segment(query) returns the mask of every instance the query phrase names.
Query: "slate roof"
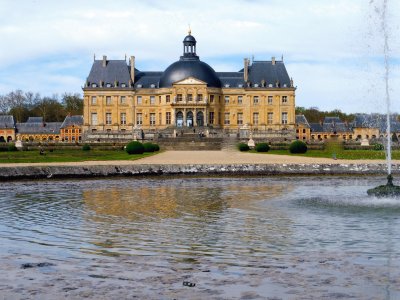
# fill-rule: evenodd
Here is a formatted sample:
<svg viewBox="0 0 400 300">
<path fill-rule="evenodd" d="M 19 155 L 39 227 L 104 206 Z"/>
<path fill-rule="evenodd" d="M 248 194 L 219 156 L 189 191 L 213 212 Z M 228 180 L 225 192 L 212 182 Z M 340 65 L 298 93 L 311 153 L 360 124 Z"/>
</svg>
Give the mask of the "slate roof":
<svg viewBox="0 0 400 300">
<path fill-rule="evenodd" d="M 342 122 L 339 117 L 325 117 L 323 123 L 325 124 L 338 123 L 342 123 Z"/>
<path fill-rule="evenodd" d="M 322 123 L 324 124 L 318 123 L 310 123 L 311 131 L 312 132 L 322 132 L 338 134 L 338 133 L 351 132 L 353 131 L 351 124 L 348 124 L 340 121 L 339 123 Z"/>
<path fill-rule="evenodd" d="M 0 115 L 0 128 L 15 128 L 15 124 L 14 119 L 12 115 Z"/>
<path fill-rule="evenodd" d="M 378 114 L 357 114 L 353 122 L 353 126 L 355 127 L 364 128 L 378 128 L 380 132 L 386 132 L 387 128 L 387 117 L 386 115 Z M 397 121 L 397 115 L 391 115 L 390 118 L 391 132 L 400 132 L 400 122 Z"/>
<path fill-rule="evenodd" d="M 43 118 L 41 117 L 29 117 L 26 123 L 43 123 Z"/>
<path fill-rule="evenodd" d="M 255 61 L 249 66 L 248 79 L 250 86 L 247 86 L 244 80 L 243 68 L 237 72 L 215 72 L 220 81 L 223 88 L 225 87 L 278 88 L 291 87 L 290 79 L 284 64 L 282 61 L 277 61 L 273 65 L 271 61 Z M 118 83 L 118 88 L 121 89 L 121 84 L 125 84 L 125 88 L 129 89 L 130 73 L 130 67 L 125 60 L 108 60 L 105 68 L 102 60 L 95 60 L 90 71 L 85 88 L 91 89 L 93 84 L 97 85 L 93 88 L 100 88 L 100 82 L 103 82 L 103 88 L 114 88 L 116 80 Z M 164 73 L 163 71 L 141 71 L 135 68 L 135 77 L 134 88 L 151 88 L 154 84 L 154 88 L 158 88 L 160 80 Z"/>
<path fill-rule="evenodd" d="M 92 88 L 92 84 L 96 84 L 98 88 L 101 82 L 105 83 L 103 87 L 107 88 L 107 83 L 111 87 L 115 87 L 115 81 L 118 81 L 119 88 L 121 88 L 121 84 L 125 84 L 127 89 L 129 88 L 130 74 L 130 68 L 127 64 L 125 60 L 107 60 L 105 68 L 103 65 L 103 60 L 94 60 L 91 70 L 87 79 L 88 88 Z"/>
<path fill-rule="evenodd" d="M 296 124 L 300 124 L 304 125 L 309 128 L 310 128 L 310 125 L 307 120 L 305 116 L 303 115 L 296 115 L 295 118 L 295 122 Z"/>
<path fill-rule="evenodd" d="M 170 87 L 175 82 L 190 77 L 196 78 L 205 82 L 211 87 L 234 88 L 293 88 L 292 84 L 283 61 L 257 61 L 249 62 L 248 71 L 248 80 L 244 83 L 244 69 L 234 72 L 215 72 L 213 68 L 204 62 L 200 61 L 196 53 L 188 52 L 184 52 L 179 61 L 173 63 L 163 71 L 141 71 L 135 68 L 135 76 L 133 86 L 130 86 L 130 65 L 124 60 L 106 60 L 106 57 L 100 60 L 94 61 L 85 85 L 84 89 L 111 88 L 126 89 Z M 184 39 L 184 45 L 187 43 L 195 45 L 197 40 L 190 34 Z"/>
<path fill-rule="evenodd" d="M 49 123 L 29 122 L 31 123 L 25 122 L 27 123 L 18 123 L 16 124 L 17 132 L 21 134 L 59 134 L 60 132 L 60 128 L 62 124 L 61 122 L 47 122 Z"/>
<path fill-rule="evenodd" d="M 62 124 L 60 128 L 62 129 L 63 128 L 74 125 L 77 126 L 82 126 L 84 121 L 82 115 L 76 115 L 72 116 L 66 116 L 66 117 Z"/>
<path fill-rule="evenodd" d="M 271 61 L 254 61 L 249 67 L 249 80 L 253 87 L 255 83 L 260 85 L 263 80 L 266 82 L 266 86 L 269 87 L 271 85 L 275 88 L 277 83 L 279 87 L 290 87 L 290 79 L 287 72 L 283 61 L 277 61 L 273 65 Z"/>
</svg>

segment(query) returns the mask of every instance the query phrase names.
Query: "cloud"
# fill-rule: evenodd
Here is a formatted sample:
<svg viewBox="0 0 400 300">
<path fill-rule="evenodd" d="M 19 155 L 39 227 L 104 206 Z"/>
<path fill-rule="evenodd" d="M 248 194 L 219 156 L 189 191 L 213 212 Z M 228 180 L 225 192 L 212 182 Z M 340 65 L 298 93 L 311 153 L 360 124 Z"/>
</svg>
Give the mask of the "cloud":
<svg viewBox="0 0 400 300">
<path fill-rule="evenodd" d="M 170 1 L 138 1 L 126 0 L 109 2 L 71 0 L 67 2 L 46 0 L 24 2 L 0 0 L 0 39 L 5 46 L 0 47 L 0 59 L 2 67 L 0 71 L 0 94 L 19 87 L 29 87 L 42 93 L 60 89 L 70 92 L 80 91 L 81 86 L 89 72 L 94 52 L 99 57 L 104 54 L 113 59 L 121 59 L 126 55 L 135 55 L 139 69 L 162 70 L 180 57 L 182 50 L 182 40 L 187 31 L 189 22 L 198 43 L 197 51 L 200 57 L 219 71 L 236 71 L 242 66 L 243 58 L 254 55 L 256 59 L 269 59 L 273 56 L 280 57 L 283 53 L 289 73 L 295 80 L 298 86 L 297 95 L 298 105 L 335 108 L 352 111 L 375 110 L 374 105 L 357 107 L 350 87 L 346 87 L 346 80 L 353 82 L 355 77 L 360 90 L 357 95 L 364 92 L 362 88 L 369 85 L 371 74 L 365 71 L 366 66 L 378 74 L 383 65 L 376 64 L 376 59 L 382 57 L 383 42 L 379 16 L 375 11 L 375 7 L 380 7 L 383 0 L 375 0 L 369 5 L 363 0 L 346 1 L 288 0 L 283 4 L 278 0 L 262 1 L 230 0 L 208 1 Z M 391 76 L 397 79 L 400 57 L 399 24 L 400 2 L 389 1 L 387 21 L 389 29 L 390 53 L 392 65 Z M 30 80 L 21 80 L 21 75 L 30 76 Z M 46 80 L 53 82 L 50 87 Z M 51 78 L 57 78 L 56 84 Z"/>
</svg>

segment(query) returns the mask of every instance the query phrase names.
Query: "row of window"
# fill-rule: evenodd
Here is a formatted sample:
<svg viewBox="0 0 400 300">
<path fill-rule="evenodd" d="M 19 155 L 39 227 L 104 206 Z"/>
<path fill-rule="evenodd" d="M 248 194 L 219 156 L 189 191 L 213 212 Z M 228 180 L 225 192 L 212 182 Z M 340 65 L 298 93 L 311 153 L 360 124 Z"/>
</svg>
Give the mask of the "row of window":
<svg viewBox="0 0 400 300">
<path fill-rule="evenodd" d="M 260 96 L 253 96 L 253 104 L 257 106 L 260 102 Z M 175 101 L 180 102 L 184 100 L 183 94 L 177 94 Z M 106 96 L 106 105 L 112 105 L 112 96 Z M 150 104 L 155 106 L 156 102 L 156 96 L 150 96 Z M 288 100 L 287 96 L 281 96 L 281 104 L 287 104 Z M 97 97 L 92 95 L 91 100 L 91 104 L 96 106 L 97 102 Z M 142 96 L 136 96 L 137 104 L 140 105 L 143 103 Z M 273 96 L 268 96 L 267 101 L 268 105 L 273 105 Z M 193 94 L 187 94 L 186 99 L 189 102 L 194 100 Z M 126 104 L 126 96 L 120 96 L 120 104 Z M 237 103 L 242 105 L 243 101 L 243 96 L 237 96 Z M 198 94 L 195 100 L 199 101 L 203 101 L 203 94 Z M 230 101 L 230 96 L 225 96 L 225 104 L 229 104 L 231 100 Z M 210 103 L 213 103 L 215 98 L 214 95 L 210 95 Z M 169 103 L 171 99 L 170 95 L 166 95 L 166 102 Z M 161 96 L 159 96 L 159 105 L 161 102 Z"/>
<path fill-rule="evenodd" d="M 281 117 L 281 124 L 288 124 L 288 113 L 286 112 L 282 112 Z M 259 113 L 253 113 L 252 124 L 255 125 L 259 125 Z M 227 112 L 224 115 L 224 124 L 226 125 L 230 125 L 230 114 L 231 113 Z M 243 113 L 237 113 L 237 125 L 243 125 Z M 272 112 L 267 113 L 267 124 L 273 124 L 273 116 L 274 116 Z"/>
<path fill-rule="evenodd" d="M 136 113 L 136 125 L 143 125 L 143 113 Z M 156 113 L 149 113 L 150 123 L 151 127 L 156 125 Z M 282 112 L 281 117 L 281 124 L 288 124 L 288 112 Z M 91 113 L 91 125 L 98 125 L 97 113 Z M 120 113 L 120 125 L 127 125 L 126 113 Z M 259 113 L 253 113 L 252 124 L 255 125 L 259 125 Z M 224 124 L 229 126 L 231 117 L 229 112 L 224 113 Z M 112 125 L 112 113 L 106 113 L 105 117 L 106 121 L 106 125 Z M 243 125 L 243 113 L 237 113 L 237 125 Z M 267 124 L 273 124 L 273 120 L 274 116 L 272 112 L 267 113 Z M 166 112 L 166 124 L 169 125 L 171 124 L 171 112 Z M 209 112 L 209 123 L 214 125 L 214 112 Z M 158 119 L 159 124 L 162 124 L 162 115 L 163 114 L 159 113 L 159 121 Z"/>
<path fill-rule="evenodd" d="M 71 134 L 77 133 L 81 133 L 81 129 L 65 129 L 64 132 L 67 133 L 73 133 Z"/>
</svg>

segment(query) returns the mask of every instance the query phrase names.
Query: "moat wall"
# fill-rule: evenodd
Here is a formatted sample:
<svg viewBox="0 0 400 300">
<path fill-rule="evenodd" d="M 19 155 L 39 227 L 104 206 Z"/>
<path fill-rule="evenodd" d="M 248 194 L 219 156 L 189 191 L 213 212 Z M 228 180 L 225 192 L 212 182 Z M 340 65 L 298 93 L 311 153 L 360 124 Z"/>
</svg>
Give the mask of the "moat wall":
<svg viewBox="0 0 400 300">
<path fill-rule="evenodd" d="M 266 176 L 283 175 L 287 175 L 291 176 L 300 175 L 320 176 L 329 175 L 386 175 L 386 164 L 242 164 L 220 165 L 195 164 L 191 165 L 142 165 L 99 165 L 95 166 L 91 165 L 57 166 L 30 166 L 0 167 L 0 181 L 27 179 L 88 178 L 119 176 L 146 176 L 169 175 L 214 175 L 223 176 L 246 175 L 262 175 Z M 393 174 L 400 174 L 400 165 L 392 165 Z"/>
</svg>

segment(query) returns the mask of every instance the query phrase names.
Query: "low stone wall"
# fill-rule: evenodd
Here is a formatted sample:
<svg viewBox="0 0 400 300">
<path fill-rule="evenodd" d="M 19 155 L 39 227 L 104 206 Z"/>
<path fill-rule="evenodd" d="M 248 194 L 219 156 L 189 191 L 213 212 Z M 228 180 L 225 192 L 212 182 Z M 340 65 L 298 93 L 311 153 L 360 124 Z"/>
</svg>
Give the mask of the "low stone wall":
<svg viewBox="0 0 400 300">
<path fill-rule="evenodd" d="M 311 175 L 315 176 L 332 175 L 382 175 L 386 174 L 386 164 L 233 164 L 231 165 L 104 165 L 90 166 L 86 165 L 66 166 L 49 166 L 9 167 L 0 167 L 0 181 L 28 179 L 72 178 L 88 178 L 118 176 L 144 176 L 167 175 L 216 175 L 221 176 L 244 175 L 264 175 L 268 176 L 281 175 Z M 400 174 L 400 165 L 393 165 L 393 174 Z"/>
</svg>

